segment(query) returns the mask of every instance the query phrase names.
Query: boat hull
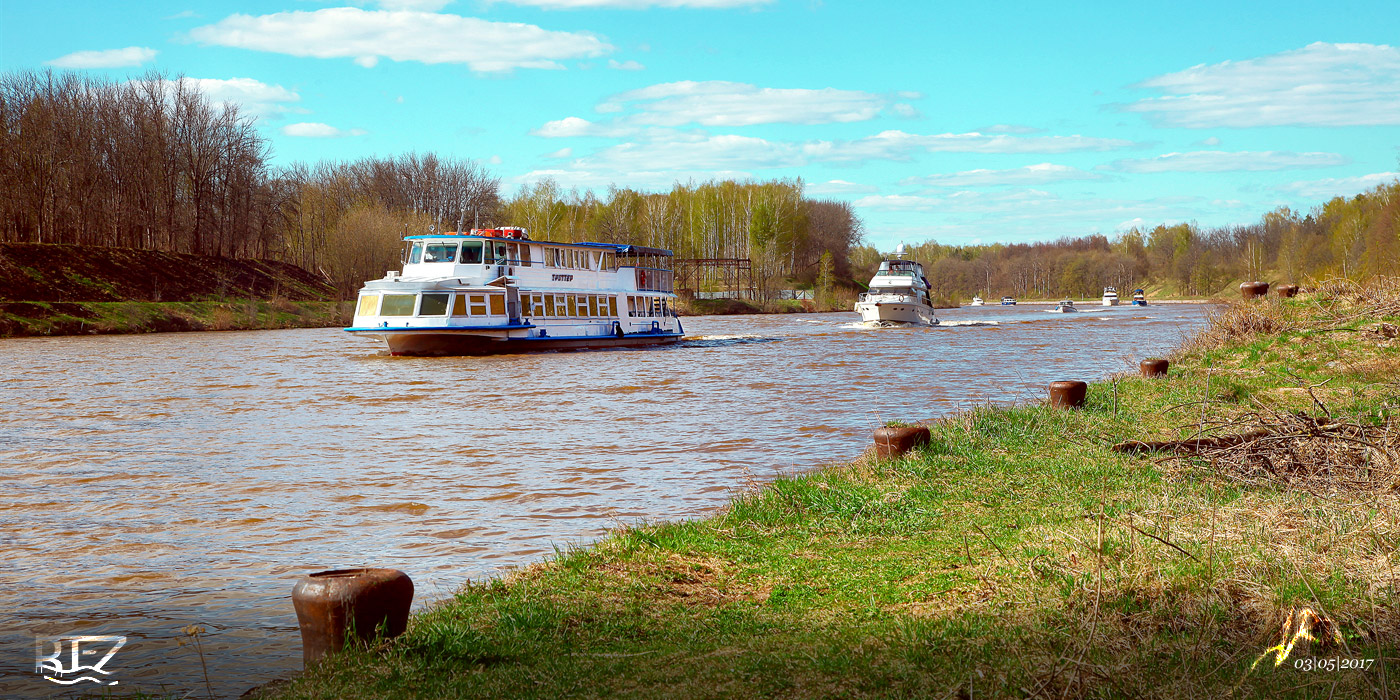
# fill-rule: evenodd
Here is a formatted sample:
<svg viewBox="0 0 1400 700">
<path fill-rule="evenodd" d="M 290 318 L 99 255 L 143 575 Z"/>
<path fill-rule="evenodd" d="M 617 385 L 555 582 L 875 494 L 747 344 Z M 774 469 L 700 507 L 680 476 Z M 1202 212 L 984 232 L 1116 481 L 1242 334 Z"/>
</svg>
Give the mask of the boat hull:
<svg viewBox="0 0 1400 700">
<path fill-rule="evenodd" d="M 508 337 L 477 334 L 434 331 L 406 332 L 381 332 L 368 334 L 381 338 L 388 346 L 390 355 L 427 357 L 446 356 L 477 356 L 546 351 L 631 348 L 674 344 L 683 338 L 683 333 L 641 333 L 616 336 L 560 337 Z"/>
<path fill-rule="evenodd" d="M 1130 305 L 1137 306 L 1147 306 L 1147 302 L 1139 300 L 1133 300 Z"/>
<path fill-rule="evenodd" d="M 932 307 L 923 305 L 904 302 L 861 302 L 856 304 L 855 311 L 861 315 L 863 321 L 868 322 L 897 323 L 921 325 L 937 325 L 938 320 L 934 314 Z"/>
<path fill-rule="evenodd" d="M 1118 298 L 1106 298 L 1102 300 L 1102 306 L 1117 306 L 1120 302 Z"/>
</svg>

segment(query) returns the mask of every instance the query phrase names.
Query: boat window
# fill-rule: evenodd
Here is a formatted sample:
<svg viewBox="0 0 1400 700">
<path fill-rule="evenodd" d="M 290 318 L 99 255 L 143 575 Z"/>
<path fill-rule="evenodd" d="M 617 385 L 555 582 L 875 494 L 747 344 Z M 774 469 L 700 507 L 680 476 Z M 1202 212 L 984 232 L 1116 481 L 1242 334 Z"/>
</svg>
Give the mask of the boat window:
<svg viewBox="0 0 1400 700">
<path fill-rule="evenodd" d="M 455 296 L 452 313 L 453 316 L 468 316 L 467 301 L 467 295 L 460 294 Z"/>
<path fill-rule="evenodd" d="M 599 312 L 598 297 L 594 296 L 588 296 L 588 316 L 592 317 L 596 317 L 600 316 Z"/>
<path fill-rule="evenodd" d="M 531 295 L 531 315 L 535 317 L 539 317 L 548 315 L 545 309 L 544 296 L 539 294 Z"/>
<path fill-rule="evenodd" d="M 507 251 L 507 245 L 503 242 L 494 242 L 495 254 L 495 261 L 499 264 L 505 264 L 509 259 Z"/>
<path fill-rule="evenodd" d="M 451 295 L 443 293 L 433 293 L 431 294 L 423 294 L 419 309 L 418 316 L 446 316 L 449 300 Z"/>
<path fill-rule="evenodd" d="M 487 315 L 487 310 L 486 295 L 478 294 L 473 294 L 468 297 L 470 312 L 471 316 L 483 316 Z"/>
<path fill-rule="evenodd" d="M 456 259 L 457 243 L 431 243 L 425 246 L 423 257 L 423 263 L 453 262 Z"/>
<path fill-rule="evenodd" d="M 385 316 L 412 316 L 416 299 L 416 295 L 412 294 L 386 294 L 383 298 L 380 315 Z"/>
<path fill-rule="evenodd" d="M 567 295 L 553 295 L 553 317 L 563 317 L 568 315 L 567 308 Z"/>
<path fill-rule="evenodd" d="M 526 266 L 531 266 L 531 254 L 532 246 L 528 245 L 522 245 L 520 248 L 520 264 Z"/>
<path fill-rule="evenodd" d="M 423 241 L 413 241 L 408 258 L 408 264 L 417 264 L 422 261 L 423 247 Z"/>
<path fill-rule="evenodd" d="M 618 317 L 617 308 L 617 301 L 616 297 L 611 297 L 607 297 L 607 315 L 610 317 Z"/>
<path fill-rule="evenodd" d="M 489 295 L 490 307 L 492 315 L 505 315 L 505 299 L 503 294 L 493 294 Z"/>
<path fill-rule="evenodd" d="M 483 242 L 485 243 L 484 252 L 484 257 L 483 262 L 487 264 L 495 264 L 495 259 L 492 244 Z"/>
<path fill-rule="evenodd" d="M 463 241 L 461 248 L 461 255 L 460 260 L 461 264 L 479 264 L 483 262 L 482 241 Z"/>
<path fill-rule="evenodd" d="M 517 262 L 519 259 L 518 245 L 514 243 L 508 243 L 506 248 L 507 250 L 507 261 Z"/>
<path fill-rule="evenodd" d="M 365 294 L 360 297 L 357 311 L 357 315 L 364 316 L 373 316 L 377 310 L 379 295 L 375 294 Z"/>
</svg>

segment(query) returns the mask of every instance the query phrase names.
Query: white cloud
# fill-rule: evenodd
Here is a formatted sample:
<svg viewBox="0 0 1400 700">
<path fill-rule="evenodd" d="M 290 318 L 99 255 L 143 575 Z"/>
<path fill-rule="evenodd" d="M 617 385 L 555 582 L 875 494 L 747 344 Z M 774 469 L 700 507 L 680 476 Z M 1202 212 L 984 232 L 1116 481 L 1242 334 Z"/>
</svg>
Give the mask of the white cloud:
<svg viewBox="0 0 1400 700">
<path fill-rule="evenodd" d="M 107 68 L 138 66 L 154 60 L 158 52 L 151 48 L 134 46 L 120 49 L 85 51 L 74 52 L 46 62 L 44 64 L 61 68 L 78 69 Z"/>
<path fill-rule="evenodd" d="M 583 170 L 543 169 L 531 171 L 527 174 L 507 179 L 507 184 L 528 184 L 547 178 L 552 179 L 565 188 L 575 187 L 599 191 L 606 190 L 610 185 L 645 190 L 667 190 L 676 183 L 694 181 L 701 182 L 714 179 L 742 181 L 752 179 L 753 174 L 743 171 L 694 171 L 648 170 L 625 172 L 603 172 Z"/>
<path fill-rule="evenodd" d="M 496 0 L 510 4 L 538 7 L 549 9 L 630 9 L 668 8 L 723 9 L 764 5 L 769 4 L 773 0 Z"/>
<path fill-rule="evenodd" d="M 1208 137 L 1197 142 L 1196 145 L 1211 147 L 1219 146 L 1222 142 L 1220 138 L 1216 137 Z"/>
<path fill-rule="evenodd" d="M 1385 45 L 1361 44 L 1336 44 L 1317 42 L 1303 48 L 1252 59 L 1197 66 L 1147 80 L 1141 86 L 1160 90 L 1164 95 L 1123 106 L 1124 110 L 1143 113 L 1164 126 L 1193 128 L 1283 126 L 1343 126 L 1400 124 L 1400 49 Z"/>
<path fill-rule="evenodd" d="M 212 78 L 182 78 L 186 86 L 194 87 L 215 104 L 237 106 L 241 114 L 261 119 L 277 119 L 292 113 L 307 113 L 307 110 L 296 105 L 301 99 L 299 94 L 282 86 L 268 84 L 249 78 L 216 79 Z M 178 81 L 165 81 L 172 86 Z"/>
<path fill-rule="evenodd" d="M 548 159 L 560 159 L 572 157 L 573 149 L 568 147 L 563 148 L 547 154 L 544 157 Z"/>
<path fill-rule="evenodd" d="M 1400 172 L 1381 172 L 1359 176 L 1308 181 L 1299 181 L 1276 187 L 1278 191 L 1309 198 L 1324 199 L 1336 196 L 1350 196 L 1362 193 L 1379 185 L 1400 181 Z"/>
<path fill-rule="evenodd" d="M 386 10 L 407 10 L 412 11 L 435 12 L 454 2 L 454 0 L 377 0 L 377 5 Z"/>
<path fill-rule="evenodd" d="M 804 153 L 816 160 L 837 161 L 856 161 L 873 159 L 910 160 L 913 155 L 922 152 L 1017 153 L 1063 153 L 1077 151 L 1104 151 L 1126 148 L 1138 145 L 1131 141 L 1080 136 L 1032 136 L 990 135 L 974 132 L 957 134 L 949 133 L 930 135 L 912 134 L 897 130 L 891 130 L 858 140 L 842 142 L 811 142 L 803 146 Z"/>
<path fill-rule="evenodd" d="M 654 85 L 612 96 L 598 107 L 598 112 L 615 113 L 631 108 L 638 111 L 625 119 L 633 123 L 666 126 L 692 124 L 728 127 L 778 123 L 815 124 L 863 121 L 876 117 L 889 101 L 887 97 L 871 93 L 830 88 L 816 89 L 761 88 L 754 85 L 721 81 L 681 81 Z"/>
<path fill-rule="evenodd" d="M 646 69 L 644 65 L 634 60 L 630 60 L 621 62 L 611 59 L 608 62 L 608 67 L 615 70 L 634 71 L 638 71 Z"/>
<path fill-rule="evenodd" d="M 567 117 L 563 119 L 551 121 L 530 132 L 534 135 L 546 138 L 566 138 L 589 137 L 620 138 L 636 135 L 640 131 L 633 127 L 608 124 L 601 124 L 577 117 Z"/>
<path fill-rule="evenodd" d="M 218 45 L 315 58 L 351 58 L 363 66 L 373 66 L 380 58 L 429 64 L 462 63 L 479 72 L 498 72 L 521 68 L 560 69 L 560 60 L 604 55 L 615 48 L 590 33 L 553 31 L 529 24 L 496 22 L 448 14 L 405 11 L 370 11 L 346 7 L 311 11 L 283 12 L 258 16 L 234 14 L 214 24 L 198 27 L 189 32 L 192 39 L 206 45 Z"/>
<path fill-rule="evenodd" d="M 810 194 L 824 195 L 833 194 L 860 194 L 877 192 L 878 188 L 874 186 L 855 183 L 839 179 L 820 183 L 806 185 L 805 191 Z"/>
<path fill-rule="evenodd" d="M 1340 154 L 1319 152 L 1300 153 L 1271 151 L 1253 152 L 1198 151 L 1186 153 L 1168 153 L 1154 158 L 1118 160 L 1104 167 L 1109 170 L 1132 173 L 1264 171 L 1336 166 L 1347 163 L 1347 159 Z"/>
<path fill-rule="evenodd" d="M 1040 133 L 1044 131 L 1043 129 L 1024 125 L 997 124 L 979 129 L 976 131 L 992 134 L 1009 134 L 1022 135 Z"/>
<path fill-rule="evenodd" d="M 789 143 L 768 141 L 760 138 L 735 135 L 679 135 L 672 140 L 626 143 L 613 146 L 587 157 L 573 161 L 576 168 L 586 170 L 621 171 L 653 171 L 658 164 L 665 164 L 667 169 L 684 170 L 733 170 L 798 166 L 806 162 L 799 148 Z"/>
<path fill-rule="evenodd" d="M 1064 181 L 1102 179 L 1100 175 L 1069 166 L 1046 163 L 1041 163 L 1013 169 L 999 170 L 981 169 L 944 174 L 939 174 L 905 179 L 901 184 L 920 184 L 941 187 L 977 187 L 1011 185 L 1025 186 L 1047 184 Z"/>
<path fill-rule="evenodd" d="M 1130 146 L 1133 142 L 1083 137 L 1034 137 L 986 136 L 979 134 L 951 134 L 926 136 L 891 131 L 851 142 L 788 142 L 736 135 L 710 135 L 700 131 L 680 131 L 672 129 L 634 130 L 624 126 L 598 124 L 579 118 L 571 117 L 544 125 L 533 134 L 552 137 L 639 137 L 632 141 L 608 147 L 573 162 L 573 167 L 581 170 L 626 172 L 652 170 L 661 162 L 674 169 L 710 170 L 714 169 L 739 170 L 804 166 L 814 162 L 854 162 L 868 160 L 909 160 L 919 152 L 1033 153 L 1078 150 L 1102 150 Z"/>
<path fill-rule="evenodd" d="M 324 123 L 304 122 L 284 126 L 280 131 L 285 135 L 294 137 L 317 138 L 340 138 L 364 135 L 365 131 L 361 129 L 342 130 Z"/>
<path fill-rule="evenodd" d="M 503 159 L 498 155 L 491 155 L 487 160 L 488 163 L 492 165 L 499 165 L 503 163 Z"/>
</svg>

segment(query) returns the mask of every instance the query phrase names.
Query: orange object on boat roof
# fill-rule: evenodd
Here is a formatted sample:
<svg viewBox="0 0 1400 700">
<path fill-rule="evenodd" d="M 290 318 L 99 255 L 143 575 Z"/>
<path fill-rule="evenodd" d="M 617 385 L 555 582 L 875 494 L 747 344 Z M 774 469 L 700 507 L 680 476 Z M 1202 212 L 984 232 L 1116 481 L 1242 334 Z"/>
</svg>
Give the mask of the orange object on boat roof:
<svg viewBox="0 0 1400 700">
<path fill-rule="evenodd" d="M 526 229 L 519 227 L 499 227 L 501 228 L 483 229 L 471 229 L 471 235 L 486 237 L 514 239 L 517 240 L 528 240 L 528 235 Z"/>
</svg>

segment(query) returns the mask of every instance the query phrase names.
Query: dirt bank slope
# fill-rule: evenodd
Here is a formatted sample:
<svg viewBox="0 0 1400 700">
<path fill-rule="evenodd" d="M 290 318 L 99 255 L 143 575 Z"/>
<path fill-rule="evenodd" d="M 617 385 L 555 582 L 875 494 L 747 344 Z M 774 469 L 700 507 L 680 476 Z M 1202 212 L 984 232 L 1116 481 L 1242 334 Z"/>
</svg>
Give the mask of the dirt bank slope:
<svg viewBox="0 0 1400 700">
<path fill-rule="evenodd" d="M 127 301 L 168 302 L 279 298 L 295 301 L 334 301 L 334 290 L 320 278 L 292 264 L 266 260 L 242 260 L 144 250 L 49 244 L 0 243 L 0 301 L 61 302 L 104 302 Z"/>
</svg>

